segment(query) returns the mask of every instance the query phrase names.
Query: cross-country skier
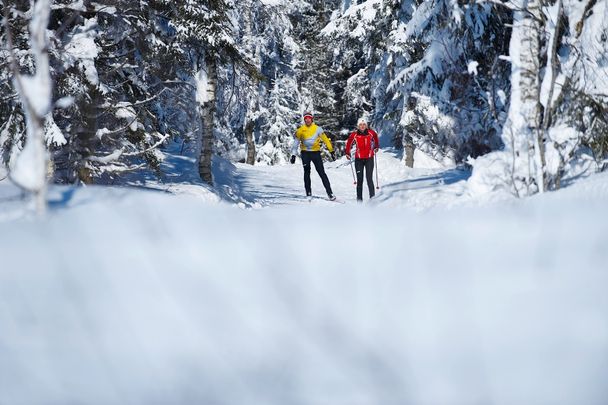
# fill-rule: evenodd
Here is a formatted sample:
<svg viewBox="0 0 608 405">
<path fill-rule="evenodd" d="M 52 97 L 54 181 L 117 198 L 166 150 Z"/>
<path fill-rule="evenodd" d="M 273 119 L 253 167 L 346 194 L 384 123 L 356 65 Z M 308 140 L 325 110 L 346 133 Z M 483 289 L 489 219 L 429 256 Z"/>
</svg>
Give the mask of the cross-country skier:
<svg viewBox="0 0 608 405">
<path fill-rule="evenodd" d="M 332 145 L 322 128 L 313 122 L 314 118 L 312 114 L 307 112 L 303 116 L 304 124 L 298 128 L 294 136 L 294 140 L 290 162 L 294 164 L 296 159 L 296 155 L 299 147 L 301 153 L 301 157 L 304 170 L 304 183 L 307 196 L 312 196 L 310 172 L 311 174 L 311 162 L 314 164 L 315 168 L 321 179 L 330 200 L 334 201 L 336 198 L 333 193 L 331 187 L 330 182 L 325 172 L 320 150 L 322 140 L 331 154 L 331 160 L 335 160 L 335 153 Z"/>
<path fill-rule="evenodd" d="M 357 130 L 350 134 L 346 146 L 346 155 L 347 159 L 351 160 L 351 149 L 354 143 L 356 148 L 355 161 L 355 167 L 357 178 L 357 201 L 363 201 L 363 172 L 365 169 L 366 176 L 370 199 L 375 196 L 375 192 L 373 180 L 373 174 L 375 153 L 378 151 L 379 146 L 378 135 L 375 131 L 368 127 L 366 120 L 362 118 L 358 120 Z"/>
</svg>

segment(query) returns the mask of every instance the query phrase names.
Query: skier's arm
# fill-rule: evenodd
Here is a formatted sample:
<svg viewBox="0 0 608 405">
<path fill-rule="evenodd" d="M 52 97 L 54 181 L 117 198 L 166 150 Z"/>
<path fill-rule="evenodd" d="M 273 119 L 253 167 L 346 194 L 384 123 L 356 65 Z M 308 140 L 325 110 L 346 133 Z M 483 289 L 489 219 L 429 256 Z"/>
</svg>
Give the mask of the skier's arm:
<svg viewBox="0 0 608 405">
<path fill-rule="evenodd" d="M 352 146 L 354 138 L 354 133 L 351 133 L 349 136 L 346 144 L 345 153 L 348 156 L 346 157 L 350 157 L 351 151 Z"/>
<path fill-rule="evenodd" d="M 298 135 L 298 134 L 297 130 L 296 133 L 294 135 L 294 141 L 292 147 L 292 155 L 297 155 L 300 145 L 300 139 Z"/>
<path fill-rule="evenodd" d="M 329 152 L 332 153 L 333 151 L 333 147 L 330 140 L 329 139 L 325 133 L 324 131 L 321 135 L 321 138 L 322 140 L 325 144 Z"/>
<path fill-rule="evenodd" d="M 372 132 L 374 143 L 374 148 L 376 152 L 379 148 L 379 140 L 377 132 L 376 132 L 372 130 Z"/>
</svg>

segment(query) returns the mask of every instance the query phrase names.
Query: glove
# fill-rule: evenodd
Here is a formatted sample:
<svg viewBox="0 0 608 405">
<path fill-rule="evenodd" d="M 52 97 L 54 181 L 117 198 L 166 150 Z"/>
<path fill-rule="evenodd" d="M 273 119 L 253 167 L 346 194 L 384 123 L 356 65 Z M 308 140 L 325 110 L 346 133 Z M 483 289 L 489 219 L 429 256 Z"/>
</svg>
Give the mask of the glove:
<svg viewBox="0 0 608 405">
<path fill-rule="evenodd" d="M 293 164 L 294 164 L 296 160 L 296 156 L 294 155 L 292 155 L 290 159 L 290 163 Z"/>
<path fill-rule="evenodd" d="M 380 148 L 375 148 L 374 151 L 374 153 L 378 153 L 379 149 Z"/>
<path fill-rule="evenodd" d="M 335 151 L 331 151 L 333 152 L 330 152 L 331 160 L 333 161 L 337 160 L 336 159 Z"/>
</svg>

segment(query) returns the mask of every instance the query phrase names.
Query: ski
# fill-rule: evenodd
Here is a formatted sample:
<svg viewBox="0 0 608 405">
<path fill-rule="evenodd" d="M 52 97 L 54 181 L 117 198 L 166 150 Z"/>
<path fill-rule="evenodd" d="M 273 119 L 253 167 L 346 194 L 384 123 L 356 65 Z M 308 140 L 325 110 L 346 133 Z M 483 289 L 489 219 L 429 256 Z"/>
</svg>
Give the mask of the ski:
<svg viewBox="0 0 608 405">
<path fill-rule="evenodd" d="M 337 199 L 337 198 L 333 200 L 332 200 L 328 198 L 323 198 L 326 200 L 330 202 L 338 203 L 343 204 L 347 203 L 346 202 L 342 200 Z"/>
<path fill-rule="evenodd" d="M 334 195 L 334 199 L 332 199 L 328 197 L 318 197 L 320 198 L 330 202 L 332 202 L 344 204 L 346 202 L 342 200 L 337 199 Z"/>
<path fill-rule="evenodd" d="M 336 203 L 343 204 L 347 203 L 343 200 L 337 199 L 332 200 L 328 197 L 312 196 L 307 196 L 306 198 L 310 204 L 314 200 L 321 200 Z"/>
</svg>

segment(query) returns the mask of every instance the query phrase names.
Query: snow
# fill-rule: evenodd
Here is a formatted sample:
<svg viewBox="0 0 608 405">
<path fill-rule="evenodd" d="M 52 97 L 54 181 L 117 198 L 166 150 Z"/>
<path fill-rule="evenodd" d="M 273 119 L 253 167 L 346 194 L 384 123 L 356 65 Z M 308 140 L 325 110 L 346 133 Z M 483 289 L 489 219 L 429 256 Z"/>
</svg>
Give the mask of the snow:
<svg viewBox="0 0 608 405">
<path fill-rule="evenodd" d="M 63 97 L 59 99 L 55 102 L 55 107 L 61 109 L 66 109 L 73 105 L 75 100 L 76 99 L 72 96 L 66 96 L 68 97 Z"/>
<path fill-rule="evenodd" d="M 69 43 L 65 46 L 65 50 L 62 54 L 62 60 L 66 69 L 76 64 L 85 75 L 88 82 L 95 86 L 99 84 L 99 76 L 95 64 L 95 60 L 98 56 L 99 50 L 95 41 L 95 37 L 98 23 L 97 18 L 85 19 L 81 31 L 73 35 Z M 75 3 L 74 7 L 78 7 Z"/>
<path fill-rule="evenodd" d="M 474 169 L 468 183 L 469 191 L 474 195 L 495 195 L 502 192 L 505 195 L 511 195 L 510 186 L 508 180 L 512 174 L 509 170 L 509 166 L 505 162 L 509 162 L 509 157 L 508 152 L 502 151 L 498 152 L 493 152 L 474 159 L 470 159 L 469 162 Z"/>
<path fill-rule="evenodd" d="M 530 29 L 529 22 L 524 12 L 515 10 L 513 18 L 513 28 L 509 48 L 509 55 L 511 63 L 511 90 L 508 117 L 502 131 L 502 138 L 505 146 L 503 150 L 494 151 L 471 162 L 474 168 L 472 179 L 476 190 L 484 193 L 503 188 L 519 195 L 529 194 L 529 185 L 524 182 L 524 184 L 518 184 L 523 178 L 534 177 L 537 184 L 544 184 L 539 179 L 540 175 L 538 154 L 533 152 L 539 148 L 533 148 L 531 139 L 535 139 L 531 132 L 527 119 L 535 105 L 532 101 L 522 102 L 522 94 L 526 93 L 521 84 L 526 68 L 524 61 L 527 51 L 520 46 L 526 38 L 525 32 Z M 487 173 L 478 173 L 482 171 L 487 171 Z M 544 191 L 541 187 L 539 191 Z"/>
<path fill-rule="evenodd" d="M 50 8 L 54 10 L 57 9 L 70 9 L 84 12 L 91 8 L 97 11 L 103 11 L 104 14 L 115 14 L 117 11 L 115 7 L 109 6 L 105 4 L 101 4 L 97 2 L 90 2 L 89 8 L 85 7 L 83 0 L 77 0 L 69 4 L 52 4 Z"/>
<path fill-rule="evenodd" d="M 20 77 L 23 93 L 22 97 L 26 97 L 32 108 L 32 113 L 34 113 L 38 116 L 46 116 L 51 106 L 51 95 L 52 89 L 47 77 L 42 74 L 40 74 L 33 76 L 22 76 Z"/>
<path fill-rule="evenodd" d="M 382 0 L 367 0 L 360 3 L 362 4 L 351 5 L 342 15 L 336 16 L 332 16 L 332 20 L 321 30 L 321 35 L 330 36 L 345 30 L 348 25 L 351 21 L 356 21 L 354 28 L 347 30 L 352 38 L 363 38 L 375 19 L 378 11 L 378 7 L 382 4 Z"/>
<path fill-rule="evenodd" d="M 9 173 L 7 168 L 5 167 L 4 163 L 0 162 L 0 181 L 1 181 L 5 180 L 8 176 Z"/>
<path fill-rule="evenodd" d="M 375 198 L 356 203 L 351 162 L 344 159 L 324 163 L 334 191 L 343 204 L 327 201 L 318 175 L 312 170 L 313 200 L 304 197 L 301 162 L 287 164 L 281 142 L 291 143 L 292 113 L 300 98 L 294 77 L 277 75 L 273 89 L 276 97 L 258 108 L 273 119 L 256 134 L 258 159 L 276 166 L 240 164 L 214 156 L 214 189 L 199 182 L 196 157 L 182 155 L 183 143 L 170 139 L 166 148 L 154 150 L 162 175 L 120 174 L 129 187 L 86 187 L 50 186 L 48 214 L 42 218 L 31 215 L 28 196 L 5 179 L 6 169 L 0 167 L 0 403 L 175 404 L 607 404 L 605 382 L 608 371 L 607 221 L 608 173 L 589 176 L 598 164 L 583 151 L 566 167 L 562 190 L 519 200 L 513 196 L 511 180 L 521 169 L 513 170 L 512 132 L 503 134 L 507 149 L 469 160 L 474 172 L 453 165 L 451 158 L 435 160 L 434 145 L 416 144 L 413 169 L 405 167 L 402 152 L 384 148 L 379 154 L 374 180 L 379 187 Z M 414 83 L 417 113 L 433 122 L 436 130 L 455 127 L 455 118 L 438 107 L 455 83 L 448 77 L 439 98 L 415 80 L 425 70 L 444 74 L 450 42 L 434 41 L 416 64 L 404 59 L 405 42 L 423 35 L 439 2 L 409 2 L 413 19 L 392 23 L 390 63 L 399 67 L 389 90 Z M 344 29 L 356 39 L 393 4 L 382 0 L 344 1 L 322 33 L 332 35 Z M 93 20 L 85 20 L 81 34 L 74 35 L 61 59 L 82 70 L 90 83 L 98 83 Z M 524 128 L 519 83 L 522 12 L 516 16 L 511 55 L 502 59 L 513 61 L 513 95 L 496 89 L 502 106 L 512 98 L 507 129 Z M 44 187 L 44 151 L 33 143 L 20 154 L 12 178 L 32 189 Z M 574 152 L 581 134 L 561 122 L 548 130 L 547 169 L 557 172 L 562 155 Z M 601 1 L 587 17 L 580 43 L 595 44 L 608 8 Z M 469 6 L 445 0 L 452 21 L 485 36 L 483 22 L 472 23 Z M 606 71 L 592 49 L 585 81 L 597 93 Z M 139 124 L 131 102 L 107 105 L 135 131 Z M 142 153 L 115 151 L 87 158 L 117 170 L 126 168 L 113 160 Z M 296 54 L 302 41 L 289 35 L 284 22 L 273 28 L 284 33 L 281 49 Z M 208 78 L 203 70 L 195 74 L 197 103 L 208 102 Z M 568 18 L 574 36 L 585 3 L 568 0 L 564 4 L 577 18 Z M 48 116 L 46 142 L 61 145 L 66 139 Z M 260 0 L 264 6 L 309 9 L 312 4 L 278 0 Z M 348 87 L 363 87 L 358 81 L 374 71 L 371 66 L 345 81 Z M 413 110 L 394 117 L 404 125 L 415 122 Z M 104 144 L 112 130 L 101 126 L 96 135 Z M 478 61 L 468 60 L 467 73 L 478 75 Z M 163 143 L 169 135 L 153 134 L 145 141 Z M 245 152 L 244 146 L 230 145 L 231 157 Z M 9 138 L 8 125 L 0 128 L 0 142 Z M 80 0 L 64 7 L 84 10 Z M 269 45 L 276 34 L 263 32 Z M 549 99 L 544 83 L 541 97 Z M 36 85 L 25 92 L 35 95 Z"/>
<path fill-rule="evenodd" d="M 67 141 L 60 128 L 58 127 L 53 118 L 52 113 L 49 113 L 45 120 L 45 128 L 44 126 L 45 134 L 46 145 L 61 146 L 67 144 Z"/>
<path fill-rule="evenodd" d="M 127 120 L 129 127 L 131 131 L 136 131 L 138 127 L 137 114 L 135 110 L 131 105 L 131 103 L 125 102 L 117 103 L 117 109 L 115 113 L 115 117 Z M 107 133 L 102 129 L 97 132 L 96 136 L 101 137 Z"/>
<path fill-rule="evenodd" d="M 47 153 L 42 144 L 33 140 L 27 143 L 13 163 L 10 172 L 11 179 L 25 189 L 31 191 L 41 190 L 45 186 L 47 169 L 46 164 L 46 159 Z"/>
<path fill-rule="evenodd" d="M 99 128 L 96 132 L 96 136 L 98 139 L 102 139 L 105 135 L 112 133 L 112 132 L 110 129 L 106 128 Z"/>
<path fill-rule="evenodd" d="M 86 159 L 93 162 L 102 163 L 109 163 L 118 160 L 123 153 L 124 151 L 121 149 L 119 149 L 104 157 L 92 156 L 90 156 Z"/>
<path fill-rule="evenodd" d="M 327 164 L 329 177 L 346 205 L 295 198 L 301 191 L 301 165 L 253 166 L 221 164 L 215 177 L 237 186 L 232 191 L 265 209 L 244 210 L 227 203 L 129 188 L 53 187 L 50 193 L 50 211 L 47 219 L 13 218 L 20 200 L 16 189 L 0 181 L 0 253 L 3 262 L 0 271 L 0 403 L 87 403 L 92 404 L 201 403 L 462 404 L 467 403 L 602 404 L 607 400 L 603 382 L 608 371 L 608 308 L 605 237 L 608 227 L 604 214 L 608 191 L 608 174 L 593 176 L 562 191 L 522 200 L 513 199 L 477 206 L 474 201 L 448 209 L 444 203 L 422 213 L 405 207 L 438 199 L 454 202 L 459 198 L 450 187 L 467 188 L 455 169 L 433 173 L 444 182 L 430 180 L 432 169 L 408 169 L 398 165 L 399 156 L 384 150 L 380 157 L 381 187 L 377 204 L 359 206 L 347 197 L 354 192 L 348 167 L 340 161 Z M 391 207 L 391 201 L 407 202 L 400 208 Z"/>
<path fill-rule="evenodd" d="M 480 64 L 476 61 L 469 61 L 467 67 L 467 72 L 476 76 L 478 74 L 477 69 L 479 65 Z"/>
<path fill-rule="evenodd" d="M 202 105 L 208 101 L 208 78 L 207 73 L 204 69 L 200 69 L 195 76 L 196 92 L 196 99 L 199 104 Z"/>
<path fill-rule="evenodd" d="M 583 68 L 576 69 L 577 73 L 581 75 L 581 81 L 586 92 L 596 95 L 604 95 L 607 83 L 606 78 L 608 74 L 608 63 L 606 63 L 605 48 L 605 34 L 607 27 L 608 5 L 602 1 L 595 3 L 586 18 L 581 15 L 587 2 L 568 1 L 564 6 L 570 9 L 573 16 L 570 20 L 571 26 L 576 26 L 581 20 L 584 21 L 580 36 L 575 44 L 579 49 L 584 50 L 584 57 L 579 63 L 583 63 Z M 576 57 L 572 57 L 573 63 L 578 62 Z M 581 14 L 580 18 L 575 18 Z"/>
<path fill-rule="evenodd" d="M 65 47 L 65 52 L 64 59 L 68 65 L 65 66 L 71 66 L 74 61 L 85 59 L 93 61 L 98 55 L 99 51 L 94 38 L 90 32 L 98 24 L 96 18 L 95 18 L 85 20 L 85 23 L 82 28 L 83 32 L 74 34 L 71 40 Z"/>
</svg>

